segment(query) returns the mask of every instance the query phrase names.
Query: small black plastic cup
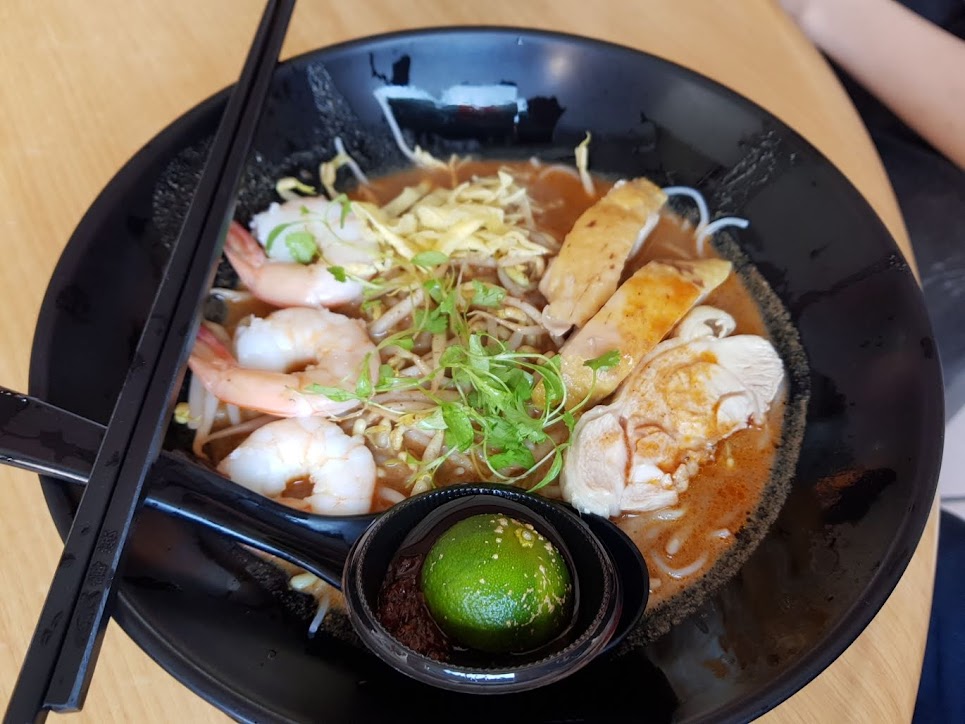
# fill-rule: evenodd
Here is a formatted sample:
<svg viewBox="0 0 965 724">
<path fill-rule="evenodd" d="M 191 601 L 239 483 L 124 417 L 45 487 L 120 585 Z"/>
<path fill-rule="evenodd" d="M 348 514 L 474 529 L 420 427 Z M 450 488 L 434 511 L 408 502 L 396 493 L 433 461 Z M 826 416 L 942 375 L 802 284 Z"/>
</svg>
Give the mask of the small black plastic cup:
<svg viewBox="0 0 965 724">
<path fill-rule="evenodd" d="M 354 628 L 367 647 L 394 669 L 426 684 L 463 693 L 496 694 L 536 688 L 556 682 L 577 671 L 605 650 L 620 624 L 622 605 L 620 577 L 610 554 L 582 519 L 567 508 L 512 487 L 468 485 L 447 487 L 401 502 L 379 518 L 360 538 L 349 553 L 343 576 L 343 591 Z M 436 661 L 405 646 L 383 627 L 376 614 L 379 594 L 390 564 L 400 550 L 410 543 L 414 535 L 422 535 L 445 517 L 453 523 L 461 517 L 490 512 L 510 516 L 530 523 L 560 550 L 570 569 L 574 592 L 573 616 L 566 631 L 549 644 L 529 653 L 504 657 L 494 656 L 492 666 L 468 666 Z"/>
</svg>

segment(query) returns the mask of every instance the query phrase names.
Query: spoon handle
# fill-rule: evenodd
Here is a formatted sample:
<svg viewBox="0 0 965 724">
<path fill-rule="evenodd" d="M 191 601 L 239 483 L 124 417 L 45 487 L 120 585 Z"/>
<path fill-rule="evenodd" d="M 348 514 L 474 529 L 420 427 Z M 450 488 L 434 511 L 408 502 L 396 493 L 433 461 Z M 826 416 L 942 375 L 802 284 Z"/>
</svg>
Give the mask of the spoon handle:
<svg viewBox="0 0 965 724">
<path fill-rule="evenodd" d="M 344 541 L 343 547 L 327 545 L 307 523 L 308 516 L 289 509 L 239 486 L 235 490 L 225 491 L 219 476 L 175 455 L 161 456 L 152 468 L 145 505 L 217 533 L 267 554 L 273 555 L 308 571 L 337 587 L 341 587 L 341 573 L 352 541 Z"/>
<path fill-rule="evenodd" d="M 334 586 L 340 587 L 342 569 L 349 549 L 373 520 L 374 516 L 323 517 L 291 509 L 237 485 L 180 454 L 164 451 L 150 471 L 144 505 L 188 521 L 308 570 Z M 105 427 L 32 397 L 0 388 L 0 462 L 76 484 L 85 484 L 101 442 Z"/>
<path fill-rule="evenodd" d="M 86 483 L 106 429 L 101 425 L 31 397 L 0 387 L 0 463 L 9 465 L 76 483 Z"/>
</svg>

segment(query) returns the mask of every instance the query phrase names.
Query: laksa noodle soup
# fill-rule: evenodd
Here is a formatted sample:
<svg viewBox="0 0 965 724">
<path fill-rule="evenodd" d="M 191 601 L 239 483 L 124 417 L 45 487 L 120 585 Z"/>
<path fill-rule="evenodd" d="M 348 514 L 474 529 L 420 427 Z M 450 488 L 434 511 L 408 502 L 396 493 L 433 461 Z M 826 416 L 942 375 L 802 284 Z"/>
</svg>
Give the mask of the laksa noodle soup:
<svg viewBox="0 0 965 724">
<path fill-rule="evenodd" d="M 646 178 L 607 179 L 588 172 L 589 136 L 576 150 L 576 166 L 452 158 L 447 163 L 400 145 L 414 162 L 412 169 L 370 180 L 336 140 L 336 157 L 320 166 L 320 189 L 286 177 L 277 182 L 278 201 L 229 230 L 224 251 L 240 285 L 211 291 L 223 303 L 217 321 L 205 320 L 192 352 L 187 400 L 177 406 L 175 421 L 193 430 L 193 452 L 233 481 L 283 504 L 323 516 L 380 512 L 408 497 L 441 486 L 478 481 L 511 484 L 617 522 L 644 554 L 652 579 L 648 611 L 637 640 L 652 640 L 737 569 L 759 540 L 783 502 L 800 438 L 801 401 L 787 400 L 798 374 L 796 337 L 774 296 L 722 230 L 746 228 L 743 218 L 710 219 L 701 194 L 685 187 L 660 188 Z M 292 586 L 319 601 L 309 632 L 338 619 L 342 594 L 312 575 L 283 564 Z M 335 188 L 336 173 L 346 166 L 354 180 L 349 191 Z M 675 212 L 697 208 L 696 222 Z"/>
</svg>

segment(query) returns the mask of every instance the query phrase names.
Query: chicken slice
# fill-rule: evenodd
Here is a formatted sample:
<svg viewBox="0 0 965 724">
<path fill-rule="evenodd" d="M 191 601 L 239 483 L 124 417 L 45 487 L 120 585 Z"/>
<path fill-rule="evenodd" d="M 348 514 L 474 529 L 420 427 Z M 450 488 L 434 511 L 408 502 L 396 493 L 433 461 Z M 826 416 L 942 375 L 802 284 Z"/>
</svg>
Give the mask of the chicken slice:
<svg viewBox="0 0 965 724">
<path fill-rule="evenodd" d="M 591 409 L 576 424 L 561 476 L 562 497 L 581 511 L 611 517 L 624 512 L 645 512 L 674 505 L 702 464 L 712 459 L 720 441 L 753 424 L 761 424 L 785 377 L 782 361 L 769 341 L 759 336 L 743 335 L 720 338 L 713 336 L 713 326 L 705 336 L 672 338 L 657 346 L 628 379 L 612 404 Z"/>
<path fill-rule="evenodd" d="M 625 263 L 656 225 L 659 211 L 667 199 L 660 188 L 643 177 L 617 184 L 603 197 L 581 215 L 565 239 L 559 254 L 542 278 L 539 289 L 549 303 L 543 310 L 543 322 L 553 334 L 563 335 L 574 325 L 581 326 L 597 312 L 617 288 Z"/>
<path fill-rule="evenodd" d="M 731 262 L 715 259 L 697 261 L 649 262 L 625 282 L 592 319 L 566 342 L 561 349 L 561 370 L 567 390 L 568 405 L 572 407 L 590 394 L 589 405 L 611 394 L 646 355 L 650 353 L 657 345 L 693 307 L 726 280 L 732 269 Z M 620 350 L 619 364 L 598 371 L 594 382 L 594 372 L 584 363 L 613 350 Z"/>
</svg>

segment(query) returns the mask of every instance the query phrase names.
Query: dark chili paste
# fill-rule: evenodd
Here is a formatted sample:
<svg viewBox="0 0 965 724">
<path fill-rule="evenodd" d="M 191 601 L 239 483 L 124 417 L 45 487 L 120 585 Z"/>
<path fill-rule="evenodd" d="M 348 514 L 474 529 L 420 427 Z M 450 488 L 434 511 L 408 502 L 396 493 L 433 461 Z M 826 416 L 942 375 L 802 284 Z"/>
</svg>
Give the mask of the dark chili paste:
<svg viewBox="0 0 965 724">
<path fill-rule="evenodd" d="M 405 646 L 431 659 L 448 662 L 452 655 L 452 645 L 449 639 L 438 627 L 425 604 L 424 597 L 418 583 L 424 555 L 397 556 L 390 565 L 379 595 L 377 617 L 388 632 Z"/>
</svg>

